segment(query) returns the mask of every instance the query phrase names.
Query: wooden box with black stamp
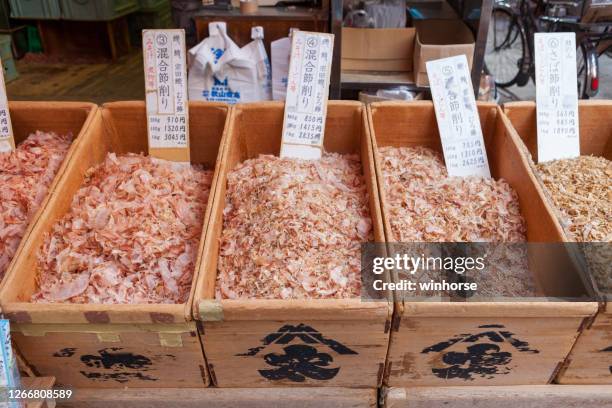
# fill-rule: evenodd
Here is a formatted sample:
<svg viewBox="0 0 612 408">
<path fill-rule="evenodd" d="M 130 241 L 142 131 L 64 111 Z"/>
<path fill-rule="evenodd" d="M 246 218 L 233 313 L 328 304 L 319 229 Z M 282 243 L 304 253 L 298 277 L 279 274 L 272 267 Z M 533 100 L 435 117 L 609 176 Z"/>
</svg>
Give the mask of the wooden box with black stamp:
<svg viewBox="0 0 612 408">
<path fill-rule="evenodd" d="M 568 274 L 557 273 L 555 267 L 535 262 L 529 254 L 529 270 L 536 284 L 538 296 L 510 300 L 481 298 L 477 301 L 439 298 L 434 301 L 415 301 L 397 296 L 391 334 L 389 353 L 385 373 L 385 383 L 391 387 L 546 384 L 552 381 L 572 348 L 582 323 L 597 311 L 597 303 L 586 301 L 560 301 L 561 297 L 584 299 L 587 289 L 574 267 Z M 527 243 L 562 242 L 561 230 L 555 223 L 549 207 L 538 195 L 536 181 L 518 147 L 508 133 L 508 121 L 496 104 L 478 102 L 477 106 L 491 173 L 494 179 L 504 179 L 517 193 L 521 213 L 526 225 Z M 379 149 L 386 146 L 401 147 L 427 147 L 438 152 L 442 151 L 433 102 L 395 103 L 383 102 L 371 104 L 368 108 L 385 231 L 387 242 L 397 242 L 392 229 Z M 568 259 L 557 259 L 561 264 Z"/>
<path fill-rule="evenodd" d="M 188 300 L 182 304 L 123 304 L 31 303 L 32 296 L 37 290 L 37 254 L 47 234 L 58 220 L 70 209 L 73 197 L 82 184 L 89 169 L 103 162 L 110 151 L 119 154 L 147 152 L 147 119 L 144 101 L 107 103 L 100 109 L 65 170 L 42 214 L 19 253 L 0 293 L 0 301 L 4 315 L 12 321 L 14 342 L 24 359 L 39 375 L 54 376 L 61 386 L 75 388 L 136 388 L 207 387 L 209 381 L 196 322 L 192 319 L 191 306 L 197 271 L 195 267 Z M 224 104 L 192 101 L 189 105 L 190 150 L 192 163 L 203 164 L 205 168 L 215 169 L 230 107 Z M 203 220 L 198 252 L 200 254 L 206 232 L 206 224 Z M 214 195 L 214 177 L 209 197 Z"/>
<path fill-rule="evenodd" d="M 202 322 L 204 333 L 202 340 L 212 380 L 218 387 L 271 387 L 322 386 L 375 388 L 381 384 L 388 344 L 392 305 L 387 297 L 380 301 L 363 301 L 359 298 L 331 299 L 215 299 L 218 264 L 227 186 L 228 173 L 245 160 L 257 157 L 261 154 L 279 155 L 283 122 L 284 103 L 271 102 L 239 105 L 234 108 L 224 143 L 224 150 L 200 270 L 194 301 L 194 317 Z M 374 241 L 384 242 L 383 230 L 365 109 L 361 103 L 348 101 L 329 101 L 325 129 L 324 149 L 328 152 L 358 154 L 367 189 Z"/>
<path fill-rule="evenodd" d="M 599 310 L 596 316 L 585 319 L 580 328 L 580 334 L 566 362 L 557 376 L 557 381 L 562 384 L 612 384 L 612 274 L 610 242 L 599 242 L 595 243 L 585 243 L 587 250 L 602 250 L 602 256 L 607 257 L 605 267 L 608 271 L 600 274 L 599 280 L 585 268 L 586 280 L 595 297 L 599 302 Z M 557 228 L 561 229 L 564 242 L 577 242 L 567 223 L 538 173 L 534 161 L 537 156 L 536 104 L 532 102 L 512 102 L 504 105 L 504 111 L 512 124 L 512 133 L 521 147 L 541 186 L 539 192 L 543 200 L 547 201 L 554 212 Z M 612 160 L 612 101 L 579 101 L 578 108 L 579 118 L 580 154 Z M 602 185 L 592 187 L 607 194 L 609 206 L 611 185 L 605 179 L 600 181 Z M 612 177 L 608 166 L 608 181 Z M 608 219 L 612 215 L 607 213 Z M 571 177 L 580 177 L 575 174 Z"/>
</svg>

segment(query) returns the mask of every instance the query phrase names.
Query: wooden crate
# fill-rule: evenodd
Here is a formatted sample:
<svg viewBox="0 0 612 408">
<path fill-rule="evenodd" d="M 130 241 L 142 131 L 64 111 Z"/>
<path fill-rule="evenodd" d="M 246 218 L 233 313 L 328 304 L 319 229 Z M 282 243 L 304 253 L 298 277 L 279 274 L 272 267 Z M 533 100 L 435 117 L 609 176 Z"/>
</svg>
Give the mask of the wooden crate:
<svg viewBox="0 0 612 408">
<path fill-rule="evenodd" d="M 144 389 L 138 389 L 116 390 L 111 393 L 96 389 L 76 389 L 74 398 L 66 401 L 58 401 L 58 408 L 163 408 L 171 407 L 176 408 L 261 408 L 284 407 L 317 408 L 323 407 L 330 408 L 377 408 L 377 389 L 353 389 L 329 387 L 320 388 L 276 388 L 272 389 L 252 388 L 244 388 L 224 389 L 218 388 L 196 389 L 162 389 L 158 390 Z"/>
<path fill-rule="evenodd" d="M 381 408 L 517 408 L 555 408 L 612 407 L 612 389 L 596 386 L 527 385 L 525 386 L 485 386 L 463 387 L 427 387 L 405 388 L 391 388 L 384 391 L 384 402 Z"/>
<path fill-rule="evenodd" d="M 600 293 L 595 282 L 592 278 L 590 281 L 602 302 L 598 315 L 593 319 L 587 321 L 567 361 L 567 365 L 561 370 L 557 379 L 561 384 L 612 384 L 612 294 Z M 594 101 L 579 101 L 580 150 L 582 155 L 593 155 L 605 157 L 612 161 L 612 101 Z M 506 103 L 504 110 L 513 127 L 512 132 L 524 150 L 530 164 L 534 165 L 532 158 L 537 158 L 537 141 L 536 104 L 531 102 Z M 562 231 L 564 241 L 569 242 L 574 240 L 569 232 L 563 229 L 562 225 L 557 218 L 555 222 Z M 542 199 L 549 202 L 551 207 L 555 206 L 547 194 L 545 186 L 541 184 L 540 192 Z"/>
<path fill-rule="evenodd" d="M 222 231 L 227 175 L 238 163 L 261 154 L 278 154 L 280 149 L 284 104 L 271 102 L 235 106 L 225 140 L 215 197 L 212 207 L 194 303 L 194 314 L 204 325 L 203 345 L 212 379 L 220 387 L 348 386 L 353 387 L 377 387 L 381 382 L 388 343 L 392 304 L 387 301 L 364 301 L 360 299 L 314 300 L 215 300 L 215 287 L 220 236 Z M 357 102 L 331 101 L 328 106 L 325 136 L 325 147 L 327 151 L 343 153 L 360 153 L 368 191 L 375 240 L 382 243 L 384 238 L 370 142 L 364 106 Z M 264 359 L 272 353 L 286 354 L 283 348 L 289 344 L 306 344 L 329 356 L 333 361 L 324 369 L 340 368 L 332 379 L 322 380 L 307 374 L 301 383 L 286 378 L 268 379 L 259 371 L 274 369 Z M 284 333 L 282 345 L 275 342 Z"/>
<path fill-rule="evenodd" d="M 149 304 L 127 305 L 77 304 L 37 304 L 28 302 L 36 288 L 35 280 L 37 273 L 36 254 L 44 239 L 44 235 L 70 208 L 72 197 L 82 184 L 86 170 L 103 161 L 108 152 L 122 153 L 147 151 L 146 113 L 144 102 L 117 102 L 104 105 L 76 149 L 42 214 L 8 273 L 6 282 L 0 294 L 0 303 L 5 314 L 12 322 L 14 342 L 28 364 L 34 368 L 38 375 L 55 376 L 59 385 L 71 387 L 107 388 L 122 387 L 202 387 L 208 385 L 208 378 L 196 324 L 191 317 L 191 305 L 194 287 L 186 304 Z M 190 103 L 191 161 L 215 168 L 228 110 L 224 104 Z M 202 237 L 207 233 L 203 226 Z"/>
<path fill-rule="evenodd" d="M 434 302 L 398 301 L 395 308 L 385 380 L 389 386 L 440 386 L 546 384 L 551 381 L 571 349 L 583 321 L 593 315 L 597 308 L 597 302 L 574 302 L 552 301 L 541 297 L 523 301 L 493 302 Z M 527 223 L 527 238 L 529 242 L 561 242 L 561 233 L 546 203 L 538 197 L 537 185 L 525 159 L 507 133 L 507 120 L 495 104 L 477 103 L 491 172 L 494 178 L 504 178 L 517 192 L 522 213 Z M 377 152 L 380 146 L 424 146 L 442 152 L 432 101 L 408 103 L 384 102 L 371 104 L 368 108 L 386 237 L 388 242 L 394 242 L 386 209 L 385 188 Z M 547 267 L 548 272 L 533 271 L 536 282 L 548 297 L 581 297 L 586 290 L 578 274 L 556 274 Z M 504 361 L 481 363 L 488 356 L 472 354 L 478 352 L 466 347 L 486 344 L 497 348 L 507 356 Z M 448 364 L 444 359 L 449 352 L 464 353 L 467 358 L 466 364 Z"/>
<path fill-rule="evenodd" d="M 22 240 L 21 244 L 6 271 L 10 270 L 22 247 L 46 204 L 60 177 L 74 153 L 78 144 L 93 122 L 98 109 L 95 104 L 84 102 L 9 102 L 9 107 L 15 142 L 17 146 L 30 135 L 38 130 L 60 134 L 72 134 L 74 139 L 53 181 L 49 187 L 49 192 L 41 204 L 39 209 L 32 218 Z"/>
</svg>

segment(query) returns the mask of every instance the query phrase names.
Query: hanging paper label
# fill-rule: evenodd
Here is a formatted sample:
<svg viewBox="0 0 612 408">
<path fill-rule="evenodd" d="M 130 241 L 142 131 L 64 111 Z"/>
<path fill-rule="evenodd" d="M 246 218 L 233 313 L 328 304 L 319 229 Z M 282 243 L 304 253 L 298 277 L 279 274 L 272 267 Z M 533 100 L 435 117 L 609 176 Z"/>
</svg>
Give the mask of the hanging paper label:
<svg viewBox="0 0 612 408">
<path fill-rule="evenodd" d="M 466 56 L 461 55 L 426 62 L 427 73 L 430 80 L 430 85 L 446 166 L 449 176 L 457 176 L 464 177 L 471 176 L 490 177 L 490 171 L 486 152 L 470 74 Z"/>
<path fill-rule="evenodd" d="M 289 66 L 288 80 L 280 156 L 307 159 L 319 159 L 322 154 L 332 58 L 334 36 L 330 34 L 296 31 L 292 36 L 291 60 Z"/>
<path fill-rule="evenodd" d="M 537 135 L 538 161 L 542 162 L 559 159 L 576 157 L 580 155 L 577 79 L 575 33 L 535 33 L 536 94 L 537 114 Z"/>
<path fill-rule="evenodd" d="M 175 29 L 171 30 L 143 30 L 143 52 L 144 64 L 149 154 L 154 157 L 181 162 L 189 162 L 189 126 L 187 92 L 185 37 L 184 30 Z"/>
<path fill-rule="evenodd" d="M 0 153 L 9 152 L 15 150 L 15 144 L 11 120 L 8 106 L 8 102 L 3 71 L 0 75 L 0 147 Z M 2 64 L 0 60 L 0 67 Z"/>
</svg>

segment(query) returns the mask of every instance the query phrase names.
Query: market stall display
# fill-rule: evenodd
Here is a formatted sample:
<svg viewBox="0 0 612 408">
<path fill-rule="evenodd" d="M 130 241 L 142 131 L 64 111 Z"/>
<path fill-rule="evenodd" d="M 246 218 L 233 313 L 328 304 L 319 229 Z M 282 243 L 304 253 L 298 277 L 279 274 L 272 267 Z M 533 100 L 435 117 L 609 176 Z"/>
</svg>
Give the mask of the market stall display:
<svg viewBox="0 0 612 408">
<path fill-rule="evenodd" d="M 580 148 L 580 157 L 539 163 L 537 157 L 536 106 L 534 102 L 518 102 L 506 104 L 504 110 L 511 124 L 512 135 L 520 146 L 539 183 L 538 191 L 541 197 L 550 204 L 555 216 L 555 221 L 562 233 L 563 242 L 580 242 L 569 246 L 576 249 L 580 246 L 586 251 L 586 257 L 596 261 L 591 251 L 599 251 L 604 258 L 583 269 L 584 279 L 597 295 L 600 302 L 600 312 L 592 318 L 585 320 L 579 337 L 567 360 L 567 364 L 558 372 L 557 381 L 562 384 L 612 384 L 610 333 L 612 329 L 612 313 L 610 285 L 611 274 L 610 263 L 606 258 L 610 256 L 610 203 L 612 183 L 612 143 L 610 138 L 612 134 L 612 103 L 608 101 L 580 101 L 578 105 Z"/>
<path fill-rule="evenodd" d="M 533 278 L 539 297 L 470 301 L 466 299 L 448 299 L 455 301 L 428 302 L 406 299 L 397 301 L 387 365 L 388 375 L 385 382 L 390 386 L 440 386 L 545 384 L 549 382 L 571 349 L 583 320 L 593 315 L 597 309 L 597 303 L 561 301 L 550 302 L 557 297 L 579 298 L 587 292 L 577 273 L 560 273 L 554 268 L 540 264 L 530 255 L 530 274 Z M 550 208 L 538 195 L 537 183 L 519 149 L 508 134 L 507 124 L 500 109 L 494 104 L 478 102 L 478 111 L 490 168 L 494 180 L 503 180 L 515 191 L 524 225 L 527 242 L 562 242 L 561 229 L 556 226 Z M 392 187 L 385 184 L 381 149 L 396 148 L 427 148 L 441 153 L 441 144 L 437 129 L 434 108 L 432 102 L 390 103 L 381 102 L 370 105 L 369 112 L 381 198 L 381 204 L 387 242 L 397 242 L 393 227 L 394 204 Z M 477 190 L 472 192 L 472 200 L 481 199 Z M 455 229 L 461 231 L 468 226 L 463 223 Z M 430 165 L 427 172 L 421 171 L 421 176 L 434 170 Z M 469 212 L 470 205 L 461 206 Z M 569 260 L 555 259 L 562 263 Z"/>
<path fill-rule="evenodd" d="M 210 180 L 210 173 L 191 170 L 183 164 L 168 164 L 140 156 L 147 148 L 147 122 L 144 102 L 117 102 L 104 105 L 74 152 L 74 158 L 65 169 L 40 217 L 7 274 L 0 298 L 1 309 L 13 324 L 13 338 L 25 361 L 41 375 L 51 374 L 65 387 L 113 388 L 134 387 L 172 388 L 202 387 L 208 385 L 209 379 L 196 325 L 191 316 L 193 286 L 187 282 L 197 275 L 198 258 L 206 231 L 206 212 L 210 210 L 204 203 L 209 184 L 213 196 L 215 182 Z M 225 104 L 190 103 L 190 152 L 192 165 L 214 171 L 229 108 Z M 57 284 L 51 275 L 46 277 L 40 273 L 54 271 L 58 265 L 64 281 Z M 121 230 L 122 220 L 141 233 Z M 32 302 L 32 296 L 42 296 L 53 303 Z M 69 284 L 83 285 L 71 293 Z M 107 233 L 118 230 L 124 231 L 120 237 Z M 147 291 L 142 282 L 153 287 L 153 291 Z M 113 304 L 117 301 L 130 301 L 130 304 Z M 138 205 L 137 210 L 131 210 L 127 205 Z M 139 225 L 128 223 L 127 216 Z M 137 248 L 142 238 L 142 249 Z"/>
<path fill-rule="evenodd" d="M 200 269 L 193 307 L 194 316 L 204 324 L 203 347 L 211 373 L 218 387 L 261 387 L 330 386 L 375 387 L 381 384 L 387 347 L 392 308 L 387 300 L 363 301 L 359 298 L 322 298 L 318 285 L 335 289 L 346 280 L 347 289 L 342 296 L 356 295 L 346 274 L 361 260 L 347 258 L 359 236 L 383 243 L 384 238 L 370 141 L 364 107 L 358 102 L 330 101 L 328 105 L 324 145 L 327 154 L 320 162 L 302 163 L 276 158 L 280 151 L 284 109 L 283 103 L 267 103 L 240 105 L 234 108 L 226 136 Z M 280 289 L 275 281 L 261 287 L 261 280 L 243 297 L 236 299 L 217 298 L 220 279 L 222 283 L 233 266 L 242 268 L 233 272 L 238 276 L 255 279 L 258 273 L 267 273 L 269 250 L 262 247 L 275 233 L 290 235 L 280 239 L 271 250 L 278 250 L 280 259 L 272 261 L 269 274 L 278 271 L 279 265 L 287 265 L 286 272 L 274 274 L 277 279 L 294 279 L 302 285 L 286 299 L 267 291 Z M 316 273 L 328 275 L 327 279 L 311 283 L 308 270 L 300 271 L 299 261 L 309 266 L 313 256 L 325 261 L 327 271 L 317 268 Z M 236 220 L 244 220 L 243 241 L 233 241 Z M 293 368 L 285 363 L 294 359 L 304 361 L 304 365 Z M 232 247 L 232 242 L 249 242 L 249 248 Z M 316 299 L 306 298 L 301 290 L 314 292 Z M 251 171 L 261 175 L 261 181 L 253 177 Z M 267 177 L 274 171 L 278 172 L 278 178 Z M 299 227 L 299 239 L 291 229 Z M 311 214 L 302 214 L 309 206 Z M 368 225 L 368 211 L 372 226 Z M 337 237 L 336 247 L 331 243 Z"/>
</svg>

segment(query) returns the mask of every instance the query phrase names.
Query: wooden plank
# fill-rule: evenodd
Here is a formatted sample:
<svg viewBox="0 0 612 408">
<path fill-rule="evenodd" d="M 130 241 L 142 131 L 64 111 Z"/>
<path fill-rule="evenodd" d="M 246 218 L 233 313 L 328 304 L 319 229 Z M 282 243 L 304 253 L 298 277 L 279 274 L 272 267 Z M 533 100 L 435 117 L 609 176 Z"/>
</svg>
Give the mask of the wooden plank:
<svg viewBox="0 0 612 408">
<path fill-rule="evenodd" d="M 65 401 L 58 401 L 58 408 L 165 408 L 170 407 L 181 408 L 268 408 L 293 406 L 303 408 L 375 408 L 377 404 L 377 389 L 346 389 L 328 387 L 330 388 L 252 389 L 244 388 L 222 389 L 211 388 L 207 389 L 166 389 L 150 390 L 134 389 L 114 390 L 113 392 L 85 389 L 76 390 L 75 395 L 72 399 Z"/>
<path fill-rule="evenodd" d="M 484 387 L 433 387 L 411 388 L 392 388 L 387 390 L 385 398 L 384 408 L 517 408 L 555 408 L 612 407 L 612 387 L 587 386 L 534 385 L 536 386 L 506 386 Z"/>
<path fill-rule="evenodd" d="M 568 359 L 567 368 L 559 374 L 558 382 L 562 384 L 607 384 L 612 385 L 612 314 L 604 313 L 600 313 L 595 319 L 591 326 L 583 331 L 579 337 Z"/>
<path fill-rule="evenodd" d="M 26 389 L 37 390 L 52 389 L 55 383 L 55 377 L 21 377 L 21 388 Z M 26 408 L 54 408 L 54 403 L 40 400 L 42 401 L 29 402 L 26 404 Z"/>
</svg>

